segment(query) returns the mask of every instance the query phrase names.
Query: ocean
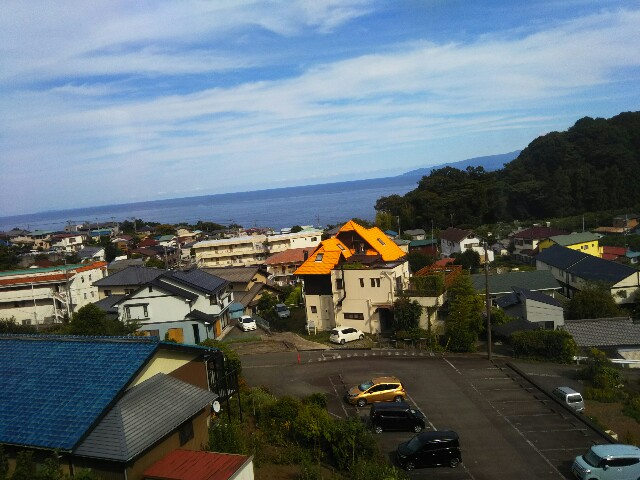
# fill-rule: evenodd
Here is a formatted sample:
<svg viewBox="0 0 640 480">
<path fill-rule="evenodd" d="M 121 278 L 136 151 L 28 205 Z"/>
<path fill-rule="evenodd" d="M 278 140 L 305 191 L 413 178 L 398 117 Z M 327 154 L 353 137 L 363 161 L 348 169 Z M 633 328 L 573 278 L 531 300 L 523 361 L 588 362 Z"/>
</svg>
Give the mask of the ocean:
<svg viewBox="0 0 640 480">
<path fill-rule="evenodd" d="M 371 221 L 375 219 L 375 203 L 381 197 L 395 194 L 402 195 L 416 188 L 421 176 L 402 175 L 394 177 L 285 188 L 160 200 L 114 205 L 101 206 L 0 217 L 0 231 L 7 231 L 13 228 L 32 230 L 61 230 L 69 223 L 120 221 L 136 219 L 147 221 L 173 224 L 183 222 L 194 224 L 201 220 L 227 225 L 234 223 L 246 228 L 255 227 L 268 227 L 276 229 L 301 225 L 325 226 L 331 224 L 339 224 L 353 218 L 358 218 Z"/>
</svg>

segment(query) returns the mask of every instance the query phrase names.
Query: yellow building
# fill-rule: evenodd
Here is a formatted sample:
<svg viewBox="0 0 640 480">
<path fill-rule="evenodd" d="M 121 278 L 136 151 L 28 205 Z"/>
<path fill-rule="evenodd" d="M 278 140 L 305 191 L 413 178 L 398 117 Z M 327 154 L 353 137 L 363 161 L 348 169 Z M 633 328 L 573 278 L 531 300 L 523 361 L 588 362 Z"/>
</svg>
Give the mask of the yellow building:
<svg viewBox="0 0 640 480">
<path fill-rule="evenodd" d="M 564 235 L 557 235 L 541 240 L 538 246 L 539 252 L 554 245 L 558 245 L 582 252 L 599 258 L 601 257 L 601 252 L 599 244 L 599 236 L 590 232 L 584 232 L 580 233 L 575 233 Z"/>
</svg>

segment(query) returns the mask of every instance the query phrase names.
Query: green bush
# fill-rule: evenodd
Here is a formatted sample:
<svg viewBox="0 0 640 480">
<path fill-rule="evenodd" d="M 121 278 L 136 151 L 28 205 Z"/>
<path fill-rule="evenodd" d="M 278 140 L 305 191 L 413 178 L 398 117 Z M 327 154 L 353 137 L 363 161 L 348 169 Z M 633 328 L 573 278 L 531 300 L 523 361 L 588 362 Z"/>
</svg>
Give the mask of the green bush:
<svg viewBox="0 0 640 480">
<path fill-rule="evenodd" d="M 572 336 L 567 332 L 563 330 L 534 330 L 515 332 L 511 337 L 511 342 L 515 356 L 521 358 L 531 358 L 562 363 L 571 363 L 577 352 L 577 346 Z"/>
<path fill-rule="evenodd" d="M 304 404 L 312 404 L 318 406 L 322 408 L 327 408 L 327 398 L 326 394 L 317 392 L 311 395 L 302 400 Z"/>
<path fill-rule="evenodd" d="M 239 356 L 235 350 L 227 343 L 212 339 L 207 339 L 199 343 L 201 346 L 217 348 L 223 352 L 225 360 L 225 366 L 229 371 L 236 370 L 239 377 L 242 372 L 242 364 Z"/>
<path fill-rule="evenodd" d="M 447 324 L 447 343 L 444 349 L 454 352 L 473 352 L 476 348 L 475 344 L 478 338 L 477 333 L 465 324 L 460 322 L 456 322 Z"/>
<path fill-rule="evenodd" d="M 373 479 L 392 480 L 403 480 L 408 478 L 406 474 L 401 470 L 391 465 L 387 462 L 376 459 L 359 459 L 354 464 L 351 470 L 351 474 L 350 478 L 353 480 L 369 480 Z"/>
<path fill-rule="evenodd" d="M 209 441 L 208 450 L 221 453 L 242 454 L 248 453 L 246 438 L 242 435 L 241 426 L 238 422 L 225 423 L 221 422 L 216 425 L 212 425 L 209 430 Z"/>
<path fill-rule="evenodd" d="M 636 422 L 640 423 L 640 396 L 634 396 L 628 400 L 627 404 L 623 408 L 623 414 L 627 416 L 636 420 Z"/>
<path fill-rule="evenodd" d="M 338 469 L 351 471 L 357 460 L 365 458 L 371 458 L 377 451 L 377 446 L 371 433 L 358 418 L 349 418 L 346 420 L 332 422 L 333 428 L 329 431 L 325 432 L 326 439 L 329 443 L 333 460 Z"/>
<path fill-rule="evenodd" d="M 621 392 L 615 389 L 608 389 L 588 387 L 584 391 L 584 395 L 586 399 L 592 400 L 604 403 L 614 403 L 620 400 Z"/>
</svg>

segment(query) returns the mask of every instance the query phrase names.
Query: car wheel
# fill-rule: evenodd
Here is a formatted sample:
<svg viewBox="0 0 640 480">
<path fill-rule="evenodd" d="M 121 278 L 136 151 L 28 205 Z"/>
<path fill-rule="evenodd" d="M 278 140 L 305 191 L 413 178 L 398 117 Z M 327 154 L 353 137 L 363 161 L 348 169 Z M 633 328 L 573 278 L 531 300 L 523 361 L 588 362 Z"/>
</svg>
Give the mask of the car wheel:
<svg viewBox="0 0 640 480">
<path fill-rule="evenodd" d="M 405 399 L 403 397 L 399 395 L 394 398 L 394 402 L 401 402 Z"/>
<path fill-rule="evenodd" d="M 415 466 L 415 465 L 412 461 L 408 461 L 404 466 L 405 470 L 410 471 L 414 470 Z"/>
<path fill-rule="evenodd" d="M 413 431 L 416 433 L 420 433 L 418 432 L 422 431 L 422 426 L 418 425 L 415 425 L 413 429 Z"/>
<path fill-rule="evenodd" d="M 459 465 L 461 460 L 458 458 L 453 458 L 452 460 L 451 458 L 449 465 L 451 468 L 455 468 Z"/>
<path fill-rule="evenodd" d="M 364 399 L 358 399 L 357 404 L 358 407 L 364 407 L 367 403 L 368 402 Z"/>
<path fill-rule="evenodd" d="M 344 345 L 345 343 L 345 339 L 341 339 L 340 342 L 341 345 Z"/>
<path fill-rule="evenodd" d="M 359 340 L 363 340 L 364 339 L 364 335 L 362 334 L 359 336 Z"/>
<path fill-rule="evenodd" d="M 383 431 L 382 427 L 380 425 L 376 425 L 374 428 L 374 432 L 377 434 L 381 434 Z"/>
</svg>

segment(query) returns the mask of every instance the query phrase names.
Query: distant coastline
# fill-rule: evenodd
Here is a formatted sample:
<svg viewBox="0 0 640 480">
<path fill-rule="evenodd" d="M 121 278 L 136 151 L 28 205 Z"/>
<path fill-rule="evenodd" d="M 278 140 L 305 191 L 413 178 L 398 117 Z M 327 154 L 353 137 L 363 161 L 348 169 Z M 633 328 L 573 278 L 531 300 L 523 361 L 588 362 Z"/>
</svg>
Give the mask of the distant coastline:
<svg viewBox="0 0 640 480">
<path fill-rule="evenodd" d="M 472 158 L 458 162 L 427 167 L 395 176 L 260 190 L 195 196 L 47 211 L 0 217 L 0 231 L 6 231 L 16 227 L 31 230 L 59 230 L 69 223 L 76 223 L 99 221 L 121 221 L 134 218 L 165 223 L 195 223 L 200 220 L 225 224 L 236 223 L 246 227 L 257 226 L 279 228 L 305 224 L 330 224 L 342 222 L 354 217 L 372 221 L 375 216 L 375 202 L 383 196 L 395 194 L 402 195 L 416 188 L 419 180 L 433 170 L 447 166 L 463 169 L 469 166 L 481 166 L 490 171 L 499 168 L 519 154 L 520 150 L 504 154 Z"/>
</svg>

